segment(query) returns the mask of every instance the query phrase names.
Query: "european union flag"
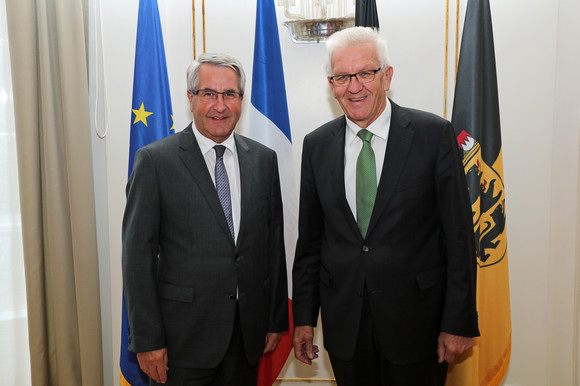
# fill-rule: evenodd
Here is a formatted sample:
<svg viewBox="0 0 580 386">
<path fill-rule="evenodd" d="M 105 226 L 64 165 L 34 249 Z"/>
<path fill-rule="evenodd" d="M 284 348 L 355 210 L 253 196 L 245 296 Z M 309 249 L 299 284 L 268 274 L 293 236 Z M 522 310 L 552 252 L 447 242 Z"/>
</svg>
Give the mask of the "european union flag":
<svg viewBox="0 0 580 386">
<path fill-rule="evenodd" d="M 139 5 L 135 58 L 129 156 L 129 176 L 132 172 L 134 156 L 137 150 L 150 143 L 167 136 L 173 132 L 173 119 L 169 85 L 163 39 L 158 9 L 157 0 L 140 0 Z M 148 377 L 140 370 L 136 354 L 128 351 L 128 323 L 125 302 L 123 297 L 120 369 L 121 384 L 134 386 L 141 385 L 148 385 Z"/>
<path fill-rule="evenodd" d="M 134 157 L 137 150 L 143 146 L 169 135 L 173 130 L 173 118 L 169 85 L 163 39 L 158 10 L 157 0 L 140 0 L 139 7 L 134 74 L 132 108 L 131 130 L 129 160 L 129 175 L 132 170 Z"/>
</svg>

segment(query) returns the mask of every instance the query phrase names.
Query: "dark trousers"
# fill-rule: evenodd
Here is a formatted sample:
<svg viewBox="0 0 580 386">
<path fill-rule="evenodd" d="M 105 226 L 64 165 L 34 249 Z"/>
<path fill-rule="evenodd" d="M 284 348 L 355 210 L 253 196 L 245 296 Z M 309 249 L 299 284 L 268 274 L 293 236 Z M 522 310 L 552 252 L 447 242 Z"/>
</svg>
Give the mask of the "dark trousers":
<svg viewBox="0 0 580 386">
<path fill-rule="evenodd" d="M 374 329 L 368 296 L 365 291 L 360 325 L 354 357 L 347 362 L 329 354 L 330 359 L 338 386 L 444 386 L 447 369 L 447 362 L 438 364 L 435 351 L 432 359 L 421 362 L 405 365 L 398 365 L 388 362 L 381 352 L 379 343 Z"/>
<path fill-rule="evenodd" d="M 256 386 L 258 374 L 258 364 L 250 365 L 246 357 L 239 318 L 239 311 L 237 308 L 236 315 L 231 341 L 225 356 L 221 363 L 215 368 L 210 369 L 176 368 L 171 366 L 171 361 L 169 364 L 168 379 L 164 386 Z M 163 385 L 150 379 L 150 385 Z"/>
</svg>

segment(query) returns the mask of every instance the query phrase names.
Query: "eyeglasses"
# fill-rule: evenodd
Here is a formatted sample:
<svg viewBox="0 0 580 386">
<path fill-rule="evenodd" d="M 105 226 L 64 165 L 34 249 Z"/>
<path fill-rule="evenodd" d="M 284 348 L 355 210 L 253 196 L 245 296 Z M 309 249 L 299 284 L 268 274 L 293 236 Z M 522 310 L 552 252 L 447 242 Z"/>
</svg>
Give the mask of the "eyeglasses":
<svg viewBox="0 0 580 386">
<path fill-rule="evenodd" d="M 211 89 L 200 89 L 202 90 L 191 89 L 190 91 L 193 95 L 197 95 L 204 101 L 209 102 L 213 102 L 218 99 L 218 95 L 222 95 L 223 99 L 225 103 L 231 103 L 238 102 L 242 98 L 243 94 L 237 91 L 229 90 L 223 92 L 219 92 Z"/>
<path fill-rule="evenodd" d="M 330 76 L 330 80 L 332 81 L 335 86 L 344 86 L 350 83 L 351 78 L 354 77 L 361 83 L 367 83 L 372 82 L 375 78 L 375 74 L 383 68 L 381 67 L 373 70 L 367 70 L 363 71 L 353 74 L 341 74 Z"/>
</svg>

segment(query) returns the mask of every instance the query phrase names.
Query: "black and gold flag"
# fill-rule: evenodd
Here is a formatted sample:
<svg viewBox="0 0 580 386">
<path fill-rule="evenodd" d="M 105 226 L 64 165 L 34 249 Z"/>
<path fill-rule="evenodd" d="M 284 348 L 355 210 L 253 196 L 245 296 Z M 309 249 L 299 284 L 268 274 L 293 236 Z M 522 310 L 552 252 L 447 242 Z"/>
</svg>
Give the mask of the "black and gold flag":
<svg viewBox="0 0 580 386">
<path fill-rule="evenodd" d="M 355 17 L 355 26 L 364 26 L 373 27 L 379 30 L 379 22 L 377 10 L 376 5 L 376 0 L 356 0 Z"/>
<path fill-rule="evenodd" d="M 476 339 L 475 347 L 468 354 L 450 366 L 446 386 L 479 385 L 499 385 L 506 372 L 511 350 L 511 318 L 510 311 L 505 199 L 498 91 L 492 26 L 489 0 L 468 0 L 459 59 L 452 118 L 459 146 L 463 149 L 463 160 L 472 206 L 477 258 L 477 301 L 479 316 L 480 337 Z"/>
</svg>

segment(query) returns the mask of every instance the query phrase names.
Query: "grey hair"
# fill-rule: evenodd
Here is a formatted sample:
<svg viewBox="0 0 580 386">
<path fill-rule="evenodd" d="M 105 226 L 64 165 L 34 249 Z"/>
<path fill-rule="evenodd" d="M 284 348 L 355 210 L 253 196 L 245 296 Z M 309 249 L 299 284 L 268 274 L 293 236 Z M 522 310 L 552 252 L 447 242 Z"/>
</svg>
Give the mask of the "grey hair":
<svg viewBox="0 0 580 386">
<path fill-rule="evenodd" d="M 327 41 L 326 44 L 328 56 L 327 68 L 327 72 L 329 76 L 333 75 L 332 70 L 332 62 L 331 64 L 332 55 L 335 49 L 339 48 L 355 46 L 363 44 L 374 44 L 376 48 L 376 52 L 381 66 L 383 70 L 391 64 L 388 53 L 388 46 L 386 40 L 380 35 L 378 31 L 373 28 L 369 27 L 356 26 L 342 30 L 332 34 Z"/>
<path fill-rule="evenodd" d="M 244 94 L 246 79 L 244 71 L 241 62 L 236 58 L 227 54 L 217 53 L 203 53 L 187 68 L 187 86 L 189 91 L 197 88 L 199 84 L 199 71 L 201 64 L 208 64 L 216 66 L 222 66 L 231 68 L 238 74 L 238 86 L 242 94 Z"/>
</svg>

